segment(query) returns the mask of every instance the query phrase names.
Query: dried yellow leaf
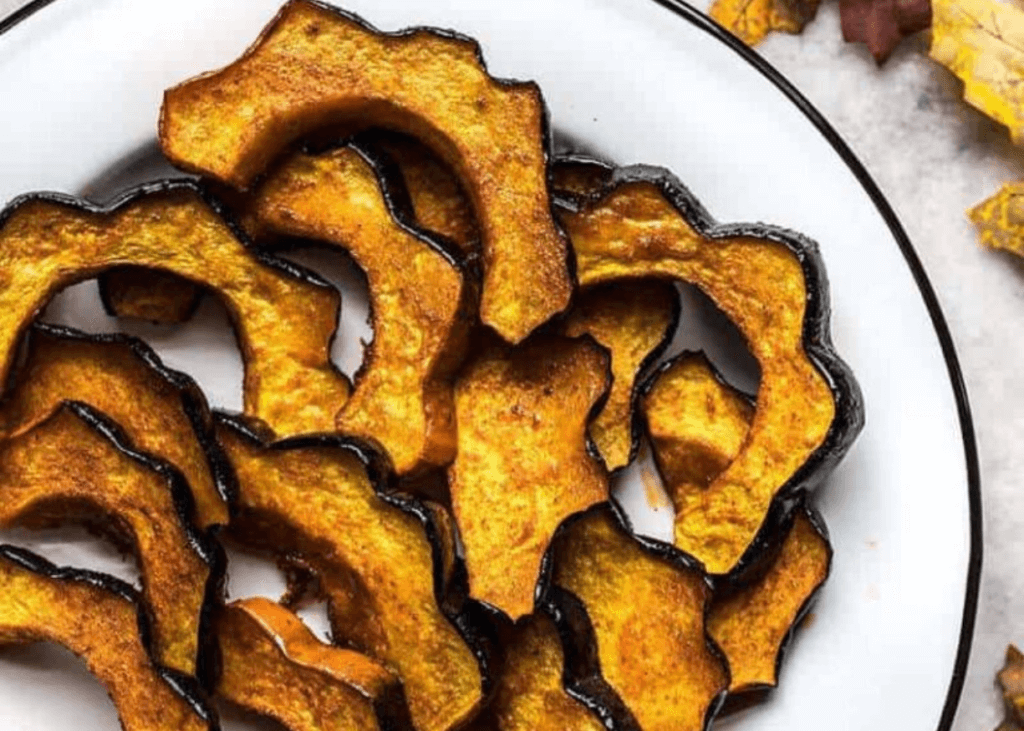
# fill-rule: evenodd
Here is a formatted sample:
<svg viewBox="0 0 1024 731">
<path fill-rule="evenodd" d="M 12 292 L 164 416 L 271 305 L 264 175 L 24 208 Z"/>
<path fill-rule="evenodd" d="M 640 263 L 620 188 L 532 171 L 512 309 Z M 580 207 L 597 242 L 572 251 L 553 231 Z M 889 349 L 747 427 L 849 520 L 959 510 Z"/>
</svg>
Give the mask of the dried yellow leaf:
<svg viewBox="0 0 1024 731">
<path fill-rule="evenodd" d="M 978 236 L 981 243 L 991 248 L 1005 250 L 1024 257 L 1024 183 L 1004 184 L 998 193 L 975 206 L 968 211 L 968 216 L 978 229 Z"/>
<path fill-rule="evenodd" d="M 1024 142 L 1024 85 L 1020 84 L 1024 71 L 1024 11 L 1015 6 L 992 0 L 933 0 L 932 40 L 930 55 L 932 59 L 944 65 L 964 82 L 964 100 L 993 119 L 1007 126 L 1014 142 L 1018 144 Z"/>
<path fill-rule="evenodd" d="M 806 26 L 815 16 L 821 0 L 716 0 L 708 12 L 712 18 L 742 40 L 746 44 L 752 46 L 763 40 L 770 31 L 778 31 L 794 34 L 800 34 Z"/>
</svg>

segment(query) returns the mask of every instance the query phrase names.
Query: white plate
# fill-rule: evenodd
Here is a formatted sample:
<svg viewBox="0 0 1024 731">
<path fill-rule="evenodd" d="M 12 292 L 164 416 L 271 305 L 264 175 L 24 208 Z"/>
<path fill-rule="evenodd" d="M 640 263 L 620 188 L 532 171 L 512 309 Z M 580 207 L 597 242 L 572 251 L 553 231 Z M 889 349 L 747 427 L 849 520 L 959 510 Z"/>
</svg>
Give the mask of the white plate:
<svg viewBox="0 0 1024 731">
<path fill-rule="evenodd" d="M 980 502 L 976 456 L 966 396 L 949 336 L 931 288 L 899 223 L 870 178 L 826 122 L 771 68 L 689 8 L 669 0 L 520 0 L 500 3 L 477 0 L 348 0 L 347 7 L 386 31 L 421 24 L 455 28 L 480 40 L 492 73 L 540 82 L 556 129 L 619 163 L 655 163 L 672 168 L 720 221 L 759 220 L 794 228 L 819 241 L 831 281 L 834 344 L 858 377 L 867 405 L 867 426 L 847 458 L 818 495 L 836 550 L 832 577 L 787 660 L 780 688 L 767 704 L 724 723 L 731 728 L 804 730 L 897 728 L 906 731 L 948 729 L 955 711 L 972 633 L 980 567 Z M 102 194 L 148 170 L 162 89 L 184 77 L 226 64 L 244 49 L 275 10 L 279 0 L 63 0 L 36 4 L 38 12 L 24 22 L 9 24 L 0 40 L 0 202 L 33 188 Z M 54 652 L 21 650 L 0 656 L 0 727 L 30 730 L 116 728 L 113 711 L 83 670 L 57 671 L 47 664 Z M 143 332 L 171 365 L 194 374 L 217 406 L 240 407 L 237 357 L 224 345 L 226 331 L 213 310 L 203 325 L 183 334 L 150 328 Z M 94 286 L 77 286 L 49 315 L 91 329 L 117 328 L 96 310 Z M 61 560 L 69 556 L 62 535 L 41 540 L 20 533 L 14 537 Z M 344 320 L 353 328 L 361 314 L 347 313 Z M 340 356 L 355 363 L 358 350 Z"/>
</svg>

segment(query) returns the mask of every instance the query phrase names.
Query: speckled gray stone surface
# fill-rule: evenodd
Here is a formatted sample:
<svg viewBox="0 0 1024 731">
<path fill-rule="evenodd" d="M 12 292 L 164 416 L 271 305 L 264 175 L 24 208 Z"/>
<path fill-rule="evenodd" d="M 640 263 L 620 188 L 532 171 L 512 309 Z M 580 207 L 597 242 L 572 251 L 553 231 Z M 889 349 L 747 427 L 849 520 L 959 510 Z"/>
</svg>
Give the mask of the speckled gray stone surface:
<svg viewBox="0 0 1024 731">
<path fill-rule="evenodd" d="M 1011 146 L 1005 130 L 960 102 L 960 82 L 927 58 L 927 38 L 923 35 L 905 42 L 883 68 L 878 69 L 864 47 L 842 43 L 836 2 L 827 0 L 818 17 L 801 36 L 772 35 L 758 49 L 816 105 L 854 150 L 893 205 L 916 248 L 938 294 L 956 343 L 971 399 L 981 459 L 985 527 L 985 562 L 976 635 L 965 688 L 955 726 L 956 731 L 987 731 L 995 727 L 1002 713 L 993 680 L 1008 641 L 1024 643 L 1024 611 L 1013 611 L 1024 604 L 1024 347 L 1024 264 L 979 248 L 963 210 L 995 192 L 1003 181 L 1024 179 L 1024 151 Z M 0 0 L 0 18 L 22 4 L 22 0 Z"/>
</svg>

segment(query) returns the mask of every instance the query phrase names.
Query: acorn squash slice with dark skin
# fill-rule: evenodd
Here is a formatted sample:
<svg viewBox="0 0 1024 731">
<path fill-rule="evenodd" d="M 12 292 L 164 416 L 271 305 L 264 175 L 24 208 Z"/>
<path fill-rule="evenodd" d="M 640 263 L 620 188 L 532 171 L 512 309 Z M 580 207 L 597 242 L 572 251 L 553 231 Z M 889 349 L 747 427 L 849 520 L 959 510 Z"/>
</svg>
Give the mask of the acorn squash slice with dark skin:
<svg viewBox="0 0 1024 731">
<path fill-rule="evenodd" d="M 586 289 L 579 294 L 566 318 L 564 330 L 568 336 L 590 335 L 610 352 L 612 382 L 605 405 L 590 424 L 589 432 L 608 470 L 613 472 L 627 466 L 635 456 L 638 446 L 638 432 L 633 416 L 640 375 L 665 349 L 678 324 L 680 310 L 678 293 L 672 283 L 659 280 L 637 280 L 616 282 Z"/>
<path fill-rule="evenodd" d="M 215 689 L 218 696 L 250 711 L 273 718 L 291 731 L 387 731 L 412 728 L 401 684 L 396 676 L 377 661 L 354 651 L 327 645 L 318 640 L 296 615 L 270 600 L 258 597 L 231 603 L 218 612 L 215 625 L 222 669 Z"/>
<path fill-rule="evenodd" d="M 408 136 L 375 130 L 360 137 L 392 159 L 406 191 L 416 228 L 447 239 L 455 244 L 461 252 L 460 261 L 479 258 L 480 236 L 471 204 L 458 180 L 446 165 L 421 143 Z M 107 312 L 112 316 L 129 317 L 157 323 L 180 323 L 189 320 L 198 306 L 203 290 L 189 281 L 168 273 L 134 267 L 126 267 L 103 274 L 99 279 L 100 292 Z M 217 190 L 220 196 L 238 216 L 243 229 L 261 244 L 263 231 L 249 213 L 251 196 L 243 194 L 229 195 L 227 190 Z"/>
<path fill-rule="evenodd" d="M 628 168 L 615 171 L 601 193 L 565 203 L 559 218 L 573 244 L 581 287 L 628 278 L 655 277 L 684 281 L 699 287 L 740 330 L 762 373 L 750 435 L 734 461 L 704 490 L 690 496 L 680 508 L 675 543 L 704 564 L 711 574 L 737 580 L 763 556 L 765 547 L 779 540 L 781 525 L 795 509 L 795 499 L 801 490 L 816 485 L 841 459 L 864 423 L 861 395 L 851 372 L 832 347 L 828 327 L 828 293 L 824 269 L 815 244 L 794 232 L 758 224 L 716 225 L 687 190 L 668 172 L 652 168 Z"/>
<path fill-rule="evenodd" d="M 234 326 L 245 368 L 243 390 L 245 413 L 261 419 L 280 436 L 333 429 L 335 415 L 348 398 L 351 384 L 330 362 L 330 349 L 340 305 L 337 290 L 305 270 L 252 249 L 240 231 L 220 215 L 223 209 L 204 187 L 190 181 L 166 181 L 132 190 L 108 208 L 98 208 L 81 200 L 55 194 L 32 194 L 17 199 L 0 213 L 0 266 L 6 274 L 0 290 L 0 378 L 6 382 L 15 359 L 17 343 L 34 316 L 60 288 L 94 277 L 110 268 L 129 263 L 172 272 L 209 287 L 223 301 Z M 295 402 L 296 392 L 304 394 L 301 405 Z"/>
<path fill-rule="evenodd" d="M 355 389 L 336 417 L 336 430 L 347 435 L 375 441 L 383 446 L 400 476 L 452 462 L 455 450 L 455 428 L 452 389 L 453 372 L 462 362 L 468 331 L 474 320 L 476 292 L 447 243 L 412 227 L 410 215 L 395 200 L 405 191 L 391 182 L 398 172 L 360 147 L 347 146 L 315 156 L 296 154 L 283 161 L 258 188 L 251 202 L 251 214 L 273 234 L 304 239 L 347 251 L 367 275 L 374 338 L 355 380 Z"/>
<path fill-rule="evenodd" d="M 502 671 L 496 682 L 495 691 L 486 709 L 469 727 L 469 731 L 602 731 L 606 728 L 599 714 L 569 694 L 563 686 L 564 656 L 558 631 L 550 618 L 542 612 L 536 612 L 520 619 L 514 626 L 509 627 L 502 643 L 505 650 L 505 660 Z"/>
<path fill-rule="evenodd" d="M 27 551 L 10 546 L 0 546 L 0 645 L 17 645 L 38 642 L 51 642 L 65 647 L 84 661 L 90 672 L 106 687 L 125 731 L 216 731 L 218 725 L 214 714 L 206 704 L 193 680 L 155 664 L 149 652 L 149 621 L 139 596 L 129 585 L 112 577 L 92 572 L 58 567 Z"/>
<path fill-rule="evenodd" d="M 79 402 L 64 402 L 46 418 L 25 431 L 0 442 L 0 527 L 46 527 L 80 521 L 136 554 L 146 606 L 153 616 L 153 654 L 161 664 L 195 676 L 207 630 L 208 601 L 220 593 L 223 563 L 217 547 L 191 527 L 191 496 L 182 474 L 167 463 L 136 451 L 118 427 L 101 413 Z"/>
<path fill-rule="evenodd" d="M 823 521 L 807 504 L 792 517 L 781 546 L 762 575 L 739 589 L 720 591 L 714 598 L 708 619 L 709 632 L 728 658 L 732 676 L 729 696 L 762 692 L 776 686 L 785 649 L 829 573 L 832 551 Z M 728 385 L 701 353 L 685 353 L 664 364 L 646 386 L 641 409 L 648 426 L 654 457 L 668 492 L 675 502 L 680 495 L 704 490 L 735 459 L 746 438 L 754 408 L 749 398 Z"/>
<path fill-rule="evenodd" d="M 218 433 L 239 480 L 239 512 L 229 527 L 232 537 L 247 545 L 283 555 L 299 554 L 318 575 L 320 588 L 328 601 L 333 641 L 380 660 L 402 679 L 414 724 L 419 731 L 444 731 L 466 721 L 475 713 L 483 697 L 483 672 L 475 652 L 482 650 L 463 587 L 456 584 L 454 537 L 429 506 L 388 490 L 393 478 L 384 458 L 360 442 L 339 437 L 308 437 L 267 444 L 238 417 L 218 415 Z"/>
<path fill-rule="evenodd" d="M 160 118 L 160 140 L 164 153 L 174 165 L 244 190 L 296 139 L 326 127 L 354 122 L 403 132 L 418 138 L 452 167 L 472 201 L 482 235 L 484 279 L 480 319 L 510 342 L 517 342 L 567 306 L 572 289 L 566 240 L 552 219 L 546 179 L 549 144 L 545 107 L 537 85 L 496 80 L 486 72 L 477 43 L 450 32 L 419 28 L 392 34 L 381 33 L 354 16 L 307 0 L 293 0 L 286 4 L 243 56 L 225 68 L 182 83 L 166 92 Z"/>
<path fill-rule="evenodd" d="M 719 708 L 729 685 L 728 665 L 706 631 L 706 613 L 712 597 L 711 583 L 697 562 L 667 544 L 632 535 L 615 509 L 607 503 L 568 520 L 559 528 L 546 561 L 542 600 L 569 639 L 575 656 L 567 678 L 569 687 L 585 697 L 587 677 L 599 676 L 611 687 L 643 731 L 704 731 Z"/>
<path fill-rule="evenodd" d="M 589 337 L 574 339 L 541 334 L 516 347 L 491 342 L 461 372 L 455 391 L 458 451 L 448 474 L 453 508 L 463 545 L 471 595 L 505 612 L 514 620 L 531 612 L 543 555 L 556 528 L 566 517 L 608 499 L 607 473 L 588 445 L 587 425 L 603 401 L 610 382 L 607 352 Z"/>
<path fill-rule="evenodd" d="M 49 417 L 64 399 L 82 401 L 113 419 L 137 448 L 176 466 L 188 481 L 195 506 L 196 523 L 202 528 L 226 524 L 235 490 L 234 475 L 214 435 L 211 415 L 201 390 L 189 377 L 165 367 L 153 351 L 139 339 L 122 335 L 88 335 L 72 329 L 37 323 L 28 332 L 25 360 L 17 368 L 12 390 L 0 405 L 0 434 L 5 438 L 24 432 Z"/>
</svg>

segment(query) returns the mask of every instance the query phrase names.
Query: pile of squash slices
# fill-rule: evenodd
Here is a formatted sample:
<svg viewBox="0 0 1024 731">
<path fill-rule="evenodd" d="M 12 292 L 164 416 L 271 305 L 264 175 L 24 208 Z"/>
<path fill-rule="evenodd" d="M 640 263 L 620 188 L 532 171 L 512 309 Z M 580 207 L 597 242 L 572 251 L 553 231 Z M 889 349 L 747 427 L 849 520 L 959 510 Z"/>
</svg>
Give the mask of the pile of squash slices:
<svg viewBox="0 0 1024 731">
<path fill-rule="evenodd" d="M 216 699 L 271 717 L 288 729 L 701 731 L 719 714 L 755 702 L 775 686 L 785 648 L 829 572 L 832 550 L 809 493 L 845 454 L 864 422 L 860 390 L 828 338 L 828 286 L 814 242 L 771 225 L 718 225 L 670 172 L 552 155 L 544 102 L 537 86 L 490 77 L 475 42 L 451 32 L 417 28 L 389 35 L 346 13 L 310 0 L 291 0 L 238 61 L 166 91 L 158 135 L 166 159 L 193 177 L 146 183 L 106 207 L 50 192 L 21 196 L 0 212 L 0 375 L 7 386 L 0 408 L 0 526 L 34 528 L 81 522 L 136 556 L 142 589 L 94 572 L 58 567 L 21 548 L 0 545 L 0 645 L 50 640 L 72 650 L 107 688 L 126 731 L 217 728 Z M 214 412 L 190 377 L 165 367 L 145 343 L 124 335 L 96 336 L 33 321 L 56 291 L 96 276 L 110 314 L 166 323 L 187 321 L 205 292 L 219 298 L 229 314 L 244 362 L 243 414 Z M 761 371 L 756 397 L 732 388 L 700 352 L 662 357 L 680 321 L 677 282 L 696 286 L 736 325 Z M 326 280 L 276 255 L 309 244 L 346 252 L 366 274 L 374 335 L 361 368 L 350 381 L 330 360 L 341 296 Z M 675 510 L 672 544 L 636 534 L 609 492 L 612 479 L 633 463 L 646 441 Z M 274 557 L 290 577 L 286 596 L 226 601 L 224 541 Z M 294 612 L 314 600 L 327 603 L 332 643 L 318 640 Z"/>
</svg>

